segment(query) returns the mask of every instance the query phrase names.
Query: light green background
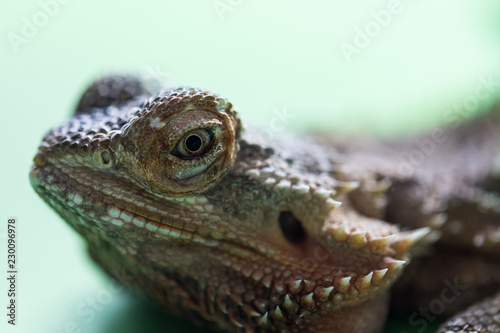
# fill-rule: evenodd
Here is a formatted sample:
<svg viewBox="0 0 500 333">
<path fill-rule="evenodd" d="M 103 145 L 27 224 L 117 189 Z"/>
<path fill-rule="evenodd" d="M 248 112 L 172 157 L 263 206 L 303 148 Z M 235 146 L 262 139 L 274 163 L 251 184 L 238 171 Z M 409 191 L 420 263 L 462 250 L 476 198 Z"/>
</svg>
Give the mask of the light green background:
<svg viewBox="0 0 500 333">
<path fill-rule="evenodd" d="M 340 48 L 341 43 L 353 44 L 357 28 L 363 29 L 373 23 L 373 14 L 388 7 L 391 0 L 353 1 L 265 1 L 261 0 L 181 1 L 91 1 L 71 0 L 60 6 L 42 27 L 15 50 L 11 42 L 14 33 L 22 37 L 23 25 L 39 17 L 42 4 L 50 1 L 2 1 L 0 14 L 1 178 L 1 216 L 4 221 L 11 216 L 18 218 L 19 262 L 18 325 L 14 328 L 7 324 L 2 309 L 1 332 L 63 332 L 67 323 L 75 320 L 82 332 L 197 332 L 188 322 L 169 318 L 125 292 L 118 293 L 87 323 L 76 309 L 109 288 L 109 280 L 88 260 L 82 240 L 34 194 L 27 181 L 32 157 L 44 133 L 69 116 L 82 90 L 96 77 L 115 72 L 157 73 L 173 85 L 186 84 L 206 87 L 227 96 L 239 108 L 243 120 L 267 127 L 278 109 L 294 116 L 285 123 L 286 131 L 305 130 L 320 130 L 353 134 L 363 132 L 390 135 L 436 126 L 443 122 L 446 111 L 472 94 L 482 78 L 500 78 L 500 3 L 496 0 L 400 0 L 400 11 L 348 63 Z M 6 280 L 1 278 L 0 304 L 6 304 Z M 229 4 L 231 9 L 219 15 L 213 3 Z M 403 326 L 389 331 L 417 332 L 415 327 Z M 6 270 L 6 255 L 0 254 L 2 271 Z M 5 238 L 0 251 L 5 254 Z"/>
</svg>

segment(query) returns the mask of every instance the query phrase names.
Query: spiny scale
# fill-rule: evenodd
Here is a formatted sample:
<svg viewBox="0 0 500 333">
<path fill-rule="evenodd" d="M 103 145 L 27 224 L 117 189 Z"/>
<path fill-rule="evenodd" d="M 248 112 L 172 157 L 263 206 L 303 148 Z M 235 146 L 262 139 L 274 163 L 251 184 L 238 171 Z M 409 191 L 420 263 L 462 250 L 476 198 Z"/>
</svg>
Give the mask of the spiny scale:
<svg viewBox="0 0 500 333">
<path fill-rule="evenodd" d="M 449 197 L 471 205 L 479 217 L 498 216 L 498 196 L 476 189 L 468 192 L 461 187 L 460 195 L 444 187 L 462 178 L 475 185 L 483 182 L 476 176 L 490 174 L 492 159 L 498 156 L 496 131 L 476 130 L 475 145 L 464 144 L 459 147 L 482 147 L 470 153 L 478 168 L 467 168 L 463 162 L 454 164 L 448 150 L 428 157 L 427 163 L 442 155 L 451 158 L 445 163 L 416 168 L 414 178 L 406 178 L 398 172 L 401 156 L 371 143 L 353 148 L 340 142 L 327 143 L 324 137 L 273 135 L 271 140 L 266 130 L 248 128 L 244 131 L 237 113 L 229 101 L 206 90 L 186 87 L 159 91 L 130 76 L 113 76 L 96 81 L 84 94 L 73 117 L 47 134 L 35 155 L 30 181 L 36 192 L 78 232 L 86 239 L 93 257 L 107 272 L 119 279 L 123 269 L 135 277 L 128 284 L 146 294 L 169 311 L 179 315 L 189 315 L 216 330 L 231 332 L 283 332 L 378 333 L 382 328 L 387 301 L 386 292 L 402 272 L 408 261 L 408 252 L 420 241 L 429 242 L 442 228 L 444 239 L 455 230 L 466 230 L 465 225 L 445 222 L 454 206 Z M 479 229 L 463 237 L 465 243 L 498 256 L 500 237 L 495 229 Z M 387 215 L 397 222 L 429 227 L 402 233 L 398 227 L 382 221 Z M 202 143 L 197 151 L 185 143 L 194 137 Z M 438 173 L 449 162 L 452 172 Z M 448 132 L 450 145 L 455 142 L 453 132 Z M 431 185 L 427 179 L 440 179 Z"/>
</svg>

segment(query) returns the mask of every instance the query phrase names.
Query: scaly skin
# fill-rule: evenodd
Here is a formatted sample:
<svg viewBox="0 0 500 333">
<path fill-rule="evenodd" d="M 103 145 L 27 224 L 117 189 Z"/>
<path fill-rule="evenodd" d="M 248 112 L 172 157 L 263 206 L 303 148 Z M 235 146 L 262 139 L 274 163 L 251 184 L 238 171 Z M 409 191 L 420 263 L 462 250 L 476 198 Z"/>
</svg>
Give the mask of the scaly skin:
<svg viewBox="0 0 500 333">
<path fill-rule="evenodd" d="M 137 290 L 148 295 L 168 310 L 220 331 L 237 332 L 381 332 L 387 310 L 388 290 L 401 274 L 408 260 L 410 248 L 420 240 L 435 241 L 437 233 L 431 229 L 442 229 L 444 235 L 442 243 L 470 247 L 498 258 L 500 242 L 485 232 L 481 243 L 469 234 L 480 227 L 464 221 L 470 233 L 453 241 L 444 213 L 476 217 L 488 216 L 479 230 L 498 230 L 498 206 L 482 212 L 473 205 L 486 202 L 469 190 L 493 175 L 498 143 L 497 134 L 472 133 L 472 137 L 489 144 L 471 156 L 479 158 L 477 167 L 462 168 L 451 176 L 448 169 L 432 159 L 412 174 L 397 172 L 395 147 L 402 145 L 370 143 L 348 145 L 336 140 L 305 137 L 282 137 L 269 142 L 257 130 L 243 129 L 235 111 L 227 100 L 209 92 L 190 88 L 155 92 L 136 78 L 116 76 L 96 81 L 84 94 L 73 117 L 66 123 L 53 129 L 44 139 L 35 158 L 30 178 L 36 192 L 87 240 L 91 255 L 109 273 L 121 280 L 123 271 L 134 277 L 130 283 Z M 499 332 L 498 311 L 476 313 L 474 319 L 487 321 L 490 328 L 479 332 Z M 401 231 L 401 226 L 419 228 L 412 231 Z M 460 138 L 463 130 L 449 131 Z M 498 267 L 497 260 L 492 260 L 491 268 Z M 457 145 L 450 156 L 461 151 Z M 457 143 L 453 136 L 449 141 L 452 145 Z M 499 282 L 490 288 L 498 290 Z"/>
</svg>

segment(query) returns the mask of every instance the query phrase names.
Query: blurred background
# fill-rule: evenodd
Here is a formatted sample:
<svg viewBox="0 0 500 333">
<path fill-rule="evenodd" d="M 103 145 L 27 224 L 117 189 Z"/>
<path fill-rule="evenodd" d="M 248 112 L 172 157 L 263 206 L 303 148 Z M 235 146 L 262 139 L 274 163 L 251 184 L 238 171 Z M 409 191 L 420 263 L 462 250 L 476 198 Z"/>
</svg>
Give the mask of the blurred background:
<svg viewBox="0 0 500 333">
<path fill-rule="evenodd" d="M 159 76 L 169 85 L 193 85 L 205 87 L 224 95 L 238 107 L 243 121 L 267 128 L 276 117 L 281 125 L 270 133 L 278 136 L 280 131 L 323 131 L 348 135 L 368 134 L 390 136 L 441 126 L 458 117 L 467 117 L 487 106 L 498 96 L 500 80 L 500 3 L 496 0 L 418 0 L 359 0 L 350 2 L 314 1 L 215 0 L 197 1 L 134 1 L 27 0 L 3 3 L 0 15 L 0 76 L 2 176 L 1 207 L 2 218 L 15 217 L 18 221 L 18 315 L 16 327 L 9 326 L 2 311 L 1 332 L 131 332 L 203 332 L 188 322 L 169 317 L 124 291 L 115 288 L 111 280 L 99 271 L 87 256 L 82 240 L 37 197 L 27 181 L 31 160 L 44 134 L 53 126 L 69 117 L 81 93 L 94 79 L 106 74 L 128 72 L 146 77 Z M 417 332 L 406 318 L 390 321 L 387 332 Z M 6 279 L 0 283 L 2 304 L 7 304 Z M 0 231 L 1 249 L 5 250 L 6 222 Z M 6 255 L 2 255 L 1 269 L 6 271 Z M 428 332 L 436 323 L 429 322 Z"/>
</svg>

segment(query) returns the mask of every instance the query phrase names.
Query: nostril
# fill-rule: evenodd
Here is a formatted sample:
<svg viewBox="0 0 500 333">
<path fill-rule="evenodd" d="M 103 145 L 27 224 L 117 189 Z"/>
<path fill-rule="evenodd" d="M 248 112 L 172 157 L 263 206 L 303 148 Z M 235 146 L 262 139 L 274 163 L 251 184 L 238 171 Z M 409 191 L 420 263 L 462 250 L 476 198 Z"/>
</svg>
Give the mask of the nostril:
<svg viewBox="0 0 500 333">
<path fill-rule="evenodd" d="M 289 242 L 294 243 L 298 243 L 302 241 L 306 238 L 306 233 L 302 226 L 301 222 L 289 211 L 285 211 L 280 213 L 279 218 L 279 222 L 281 229 L 284 236 Z"/>
</svg>

